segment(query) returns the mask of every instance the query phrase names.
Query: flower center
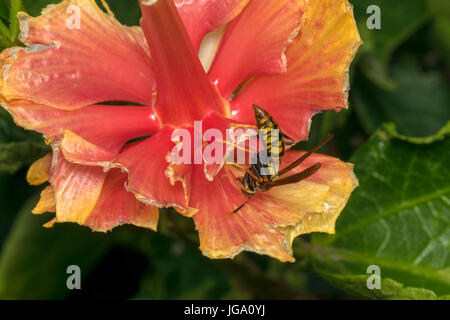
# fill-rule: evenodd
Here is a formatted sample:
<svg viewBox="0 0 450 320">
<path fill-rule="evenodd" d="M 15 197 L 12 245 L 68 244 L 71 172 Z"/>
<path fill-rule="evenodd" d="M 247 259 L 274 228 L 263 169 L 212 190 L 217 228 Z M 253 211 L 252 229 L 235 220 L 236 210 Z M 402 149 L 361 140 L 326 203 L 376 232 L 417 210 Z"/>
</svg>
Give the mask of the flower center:
<svg viewBox="0 0 450 320">
<path fill-rule="evenodd" d="M 172 0 L 141 0 L 142 19 L 141 24 L 150 49 L 157 85 L 157 97 L 155 107 L 155 112 L 163 124 L 178 127 L 186 125 L 193 125 L 194 121 L 201 120 L 207 115 L 213 112 L 226 116 L 228 108 L 227 103 L 207 77 L 179 14 Z"/>
</svg>

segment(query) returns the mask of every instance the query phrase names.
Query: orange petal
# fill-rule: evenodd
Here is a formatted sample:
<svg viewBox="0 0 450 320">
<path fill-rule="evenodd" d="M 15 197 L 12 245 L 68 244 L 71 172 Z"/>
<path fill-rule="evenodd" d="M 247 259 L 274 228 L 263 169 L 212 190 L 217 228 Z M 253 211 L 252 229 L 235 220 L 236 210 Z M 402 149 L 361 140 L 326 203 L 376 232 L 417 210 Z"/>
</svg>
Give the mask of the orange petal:
<svg viewBox="0 0 450 320">
<path fill-rule="evenodd" d="M 123 144 L 132 139 L 153 134 L 159 129 L 159 122 L 153 112 L 151 107 L 144 107 L 97 105 L 87 106 L 73 111 L 63 110 L 22 100 L 17 100 L 10 103 L 7 109 L 13 117 L 15 122 L 26 129 L 41 132 L 48 140 L 55 141 L 59 141 L 64 131 L 67 130 L 71 131 L 87 141 L 110 153 L 116 153 L 122 148 Z"/>
<path fill-rule="evenodd" d="M 30 185 L 40 185 L 48 181 L 50 172 L 52 158 L 52 154 L 50 153 L 45 156 L 35 161 L 30 167 L 27 173 L 27 180 Z"/>
<path fill-rule="evenodd" d="M 307 2 L 302 26 L 299 34 L 286 52 L 288 69 L 286 73 L 278 75 L 258 76 L 244 87 L 232 103 L 232 113 L 235 119 L 245 122 L 252 123 L 253 117 L 251 105 L 256 104 L 268 111 L 275 119 L 287 135 L 298 140 L 307 140 L 311 116 L 321 110 L 346 108 L 349 86 L 348 76 L 349 66 L 361 42 L 353 15 L 352 7 L 347 0 L 317 0 Z"/>
<path fill-rule="evenodd" d="M 175 3 L 185 26 L 188 32 L 192 42 L 197 50 L 199 49 L 201 41 L 205 34 L 226 24 L 239 14 L 249 1 L 250 0 L 207 0 L 209 1 L 197 0 L 186 1 L 184 0 L 175 0 Z"/>
<path fill-rule="evenodd" d="M 5 50 L 0 57 L 0 62 L 3 77 L 0 90 L 3 100 L 22 99 L 63 109 L 72 109 L 91 104 L 107 101 L 127 101 L 149 105 L 152 101 L 152 92 L 155 86 L 151 61 L 143 33 L 140 28 L 122 26 L 113 16 L 106 14 L 99 8 L 94 0 L 65 0 L 58 4 L 47 7 L 39 17 L 30 17 L 24 13 L 17 14 L 21 25 L 20 40 L 26 44 L 26 48 L 16 47 Z"/>
<path fill-rule="evenodd" d="M 294 174 L 318 162 L 322 163 L 321 169 L 312 176 L 305 180 L 297 183 L 273 188 L 266 192 L 261 192 L 254 196 L 236 214 L 230 214 L 248 199 L 240 191 L 241 186 L 235 177 L 242 177 L 243 173 L 229 166 L 225 167 L 213 182 L 208 182 L 197 173 L 192 183 L 190 206 L 200 209 L 193 217 L 200 236 L 200 248 L 206 256 L 213 258 L 232 258 L 243 250 L 269 255 L 283 261 L 293 261 L 291 244 L 296 235 L 317 231 L 324 232 L 334 232 L 334 226 L 336 219 L 346 203 L 357 182 L 352 170 L 353 166 L 332 157 L 315 154 L 289 174 Z M 283 159 L 284 166 L 292 162 L 305 152 L 288 151 Z"/>
<path fill-rule="evenodd" d="M 106 174 L 100 166 L 87 166 L 71 163 L 58 154 L 59 158 L 51 179 L 52 186 L 47 187 L 42 194 L 41 200 L 33 212 L 38 213 L 46 212 L 50 209 L 56 210 L 56 217 L 45 226 L 50 227 L 55 223 L 74 222 L 89 227 L 94 231 L 106 232 L 117 226 L 127 223 L 156 230 L 159 216 L 158 209 L 138 201 L 134 195 L 126 190 L 125 185 L 127 175 L 118 169 L 111 170 Z"/>
<path fill-rule="evenodd" d="M 117 169 L 112 169 L 108 174 L 105 181 L 99 198 L 95 207 L 86 220 L 85 225 L 96 231 L 108 231 L 119 225 L 128 224 L 132 224 L 136 226 L 148 228 L 156 231 L 158 222 L 159 212 L 157 207 L 150 206 L 138 201 L 133 194 L 125 190 L 126 175 Z"/>
<path fill-rule="evenodd" d="M 171 140 L 171 135 L 174 130 L 167 127 L 153 136 L 143 141 L 132 144 L 119 154 L 113 165 L 121 168 L 128 172 L 128 180 L 127 189 L 135 194 L 139 200 L 151 205 L 162 207 L 169 207 L 178 206 L 182 208 L 187 208 L 187 202 L 184 185 L 178 181 L 173 181 L 174 185 L 172 185 L 168 176 L 167 168 L 169 164 L 166 158 L 175 145 Z"/>
<path fill-rule="evenodd" d="M 100 165 L 104 164 L 107 165 L 106 163 L 114 159 L 117 153 L 106 150 L 102 148 L 83 139 L 83 138 L 69 130 L 65 130 L 63 133 L 62 138 L 57 145 L 64 156 L 64 158 L 71 162 L 75 163 L 93 165 Z"/>
<path fill-rule="evenodd" d="M 194 216 L 194 221 L 200 237 L 200 248 L 205 256 L 217 259 L 232 258 L 244 250 L 269 255 L 283 261 L 293 261 L 285 235 L 275 227 L 280 224 L 294 224 L 298 218 L 294 214 L 280 217 L 274 216 L 282 207 L 276 203 L 268 202 L 264 199 L 250 202 L 235 214 L 229 214 L 248 199 L 242 194 L 235 175 L 229 166 L 225 166 L 212 182 L 208 181 L 203 174 L 201 166 L 197 165 L 196 173 L 192 182 L 192 190 L 190 202 L 190 206 L 200 210 Z"/>
<path fill-rule="evenodd" d="M 313 175 L 307 179 L 296 184 L 291 184 L 273 188 L 267 192 L 268 195 L 290 210 L 298 210 L 303 213 L 303 218 L 294 225 L 284 228 L 291 242 L 296 236 L 307 233 L 316 232 L 334 233 L 336 220 L 346 204 L 352 192 L 358 185 L 358 180 L 353 172 L 353 164 L 347 163 L 335 158 L 318 154 L 314 154 L 287 175 L 294 174 L 299 172 L 319 162 L 322 164 L 321 168 Z M 282 167 L 286 166 L 293 162 L 304 154 L 304 152 L 298 151 L 288 151 L 283 158 L 283 163 Z M 322 199 L 313 199 L 323 188 L 327 190 Z M 314 211 L 313 206 L 317 206 Z M 309 208 L 302 207 L 309 206 Z"/>
<path fill-rule="evenodd" d="M 32 211 L 33 214 L 40 214 L 48 212 L 55 212 L 56 210 L 55 195 L 53 187 L 49 185 L 41 192 L 40 199 L 38 203 Z"/>
<path fill-rule="evenodd" d="M 57 219 L 55 218 L 50 221 L 44 224 L 43 227 L 48 228 L 53 228 L 54 224 L 58 221 L 55 220 Z"/>
<path fill-rule="evenodd" d="M 286 71 L 286 62 L 285 51 L 289 43 L 297 34 L 305 4 L 303 0 L 267 0 L 263 1 L 251 1 L 239 16 L 230 23 L 209 74 L 211 80 L 217 84 L 224 97 L 229 97 L 239 84 L 251 76 L 262 74 L 282 73 Z"/>
<path fill-rule="evenodd" d="M 73 222 L 84 225 L 87 218 L 94 208 L 100 195 L 106 176 L 102 167 L 77 165 L 69 162 L 59 153 L 57 165 L 52 171 L 51 183 L 55 190 L 56 208 L 56 222 Z"/>
<path fill-rule="evenodd" d="M 154 69 L 158 90 L 156 103 L 154 107 L 155 112 L 162 123 L 176 127 L 187 125 L 193 125 L 194 120 L 201 120 L 208 114 L 215 111 L 223 115 L 229 111 L 229 106 L 209 80 L 202 66 L 177 10 L 172 1 L 140 1 L 142 13 L 141 24 L 149 46 L 154 64 Z"/>
</svg>

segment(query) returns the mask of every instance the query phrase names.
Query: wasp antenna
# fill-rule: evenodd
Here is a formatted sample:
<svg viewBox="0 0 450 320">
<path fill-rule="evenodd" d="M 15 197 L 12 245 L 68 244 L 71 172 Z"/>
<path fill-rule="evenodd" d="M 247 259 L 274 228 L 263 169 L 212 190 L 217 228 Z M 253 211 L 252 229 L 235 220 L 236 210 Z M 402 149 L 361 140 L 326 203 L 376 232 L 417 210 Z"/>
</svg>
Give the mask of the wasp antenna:
<svg viewBox="0 0 450 320">
<path fill-rule="evenodd" d="M 293 142 L 295 140 L 284 133 L 282 133 L 282 135 L 284 138 Z"/>
<path fill-rule="evenodd" d="M 299 182 L 311 176 L 318 171 L 321 167 L 321 163 L 316 163 L 310 167 L 298 173 L 288 177 L 275 181 L 271 183 L 266 186 L 264 191 L 267 191 L 274 187 L 281 186 L 285 185 Z"/>
<path fill-rule="evenodd" d="M 329 134 L 325 138 L 314 147 L 298 159 L 278 173 L 279 176 L 283 175 L 290 171 L 299 165 L 314 153 L 331 140 L 334 136 L 335 135 Z"/>
</svg>

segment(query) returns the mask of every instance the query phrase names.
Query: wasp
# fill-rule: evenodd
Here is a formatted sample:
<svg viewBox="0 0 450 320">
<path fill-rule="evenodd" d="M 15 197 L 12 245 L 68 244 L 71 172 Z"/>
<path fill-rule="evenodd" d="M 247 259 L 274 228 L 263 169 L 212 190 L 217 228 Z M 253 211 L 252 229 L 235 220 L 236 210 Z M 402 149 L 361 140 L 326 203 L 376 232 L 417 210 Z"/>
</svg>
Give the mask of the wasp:
<svg viewBox="0 0 450 320">
<path fill-rule="evenodd" d="M 329 135 L 325 138 L 317 145 L 298 159 L 283 169 L 279 170 L 281 159 L 285 152 L 286 146 L 292 143 L 292 139 L 282 133 L 278 125 L 269 113 L 257 105 L 253 105 L 254 113 L 258 131 L 257 136 L 265 145 L 265 150 L 259 151 L 256 155 L 256 161 L 253 161 L 250 167 L 246 169 L 243 177 L 238 179 L 242 185 L 241 190 L 249 199 L 232 212 L 231 214 L 237 213 L 253 196 L 259 192 L 264 192 L 274 187 L 289 184 L 296 183 L 307 178 L 312 175 L 320 169 L 322 163 L 317 163 L 298 173 L 285 177 L 284 176 L 298 166 L 315 152 L 332 139 L 333 135 Z M 269 161 L 262 161 L 262 159 L 269 159 Z"/>
</svg>

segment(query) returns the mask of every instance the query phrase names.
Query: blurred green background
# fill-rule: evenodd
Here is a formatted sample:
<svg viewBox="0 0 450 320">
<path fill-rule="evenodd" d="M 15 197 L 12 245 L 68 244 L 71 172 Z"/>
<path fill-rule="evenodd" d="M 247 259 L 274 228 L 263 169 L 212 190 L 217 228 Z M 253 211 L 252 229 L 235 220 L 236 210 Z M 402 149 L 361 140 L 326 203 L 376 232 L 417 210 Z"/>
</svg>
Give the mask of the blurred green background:
<svg viewBox="0 0 450 320">
<path fill-rule="evenodd" d="M 243 253 L 233 260 L 211 260 L 202 256 L 192 221 L 170 211 L 162 212 L 158 233 L 129 226 L 120 227 L 107 234 L 92 233 L 86 228 L 70 224 L 57 225 L 51 230 L 41 226 L 52 218 L 51 213 L 36 217 L 30 213 L 42 188 L 28 186 L 25 179 L 27 166 L 48 151 L 40 136 L 16 127 L 7 113 L 0 109 L 0 299 L 83 299 L 87 298 L 148 299 L 346 299 L 364 298 L 385 299 L 444 299 L 450 297 L 450 143 L 449 139 L 450 97 L 450 0 L 353 0 L 355 15 L 364 42 L 351 68 L 350 109 L 338 113 L 328 112 L 314 116 L 310 140 L 297 148 L 308 148 L 330 132 L 336 135 L 335 141 L 321 151 L 355 163 L 361 186 L 356 191 L 338 221 L 336 236 L 321 235 L 303 236 L 293 242 L 297 263 L 283 264 L 271 258 L 250 253 Z M 43 6 L 60 1 L 38 0 L 18 1 L 0 0 L 1 38 L 0 44 L 3 48 L 17 44 L 17 21 L 11 18 L 20 7 L 32 15 L 38 15 Z M 137 25 L 140 17 L 137 1 L 123 0 L 108 0 L 111 8 L 121 22 L 130 25 Z M 79 265 L 82 272 L 82 290 L 68 290 L 66 284 L 68 265 Z M 381 30 L 369 30 L 366 24 L 369 5 L 378 5 L 381 10 Z M 381 271 L 381 289 L 368 290 L 368 265 L 378 265 Z"/>
</svg>

